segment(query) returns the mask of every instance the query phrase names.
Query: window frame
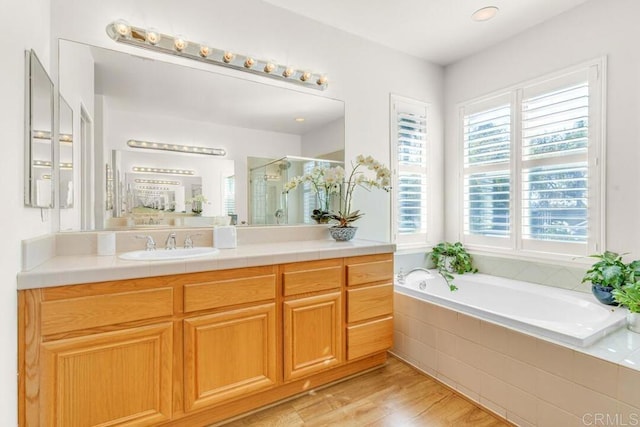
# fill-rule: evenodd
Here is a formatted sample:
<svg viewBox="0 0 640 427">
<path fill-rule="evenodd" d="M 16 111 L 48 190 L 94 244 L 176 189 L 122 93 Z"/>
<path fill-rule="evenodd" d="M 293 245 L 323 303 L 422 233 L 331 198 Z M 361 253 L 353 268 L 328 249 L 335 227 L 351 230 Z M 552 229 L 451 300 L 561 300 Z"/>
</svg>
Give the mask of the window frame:
<svg viewBox="0 0 640 427">
<path fill-rule="evenodd" d="M 458 220 L 459 240 L 472 250 L 497 253 L 508 253 L 527 259 L 543 259 L 566 260 L 602 251 L 605 240 L 605 219 L 606 209 L 605 188 L 606 96 L 606 57 L 601 57 L 503 89 L 494 92 L 488 95 L 458 104 L 458 149 L 457 158 L 458 166 L 459 216 Z M 587 158 L 588 172 L 588 213 L 589 229 L 586 243 L 561 242 L 532 239 L 523 239 L 523 163 L 532 164 L 531 160 L 523 161 L 522 150 L 522 104 L 524 90 L 548 85 L 552 87 L 580 71 L 587 71 L 589 86 L 589 134 Z M 509 97 L 511 110 L 510 176 L 510 234 L 508 238 L 501 238 L 477 235 L 465 234 L 465 152 L 464 117 L 474 111 L 482 111 L 482 104 L 490 105 L 492 101 L 501 97 Z M 566 155 L 567 164 L 571 156 Z M 552 161 L 543 165 L 549 166 Z"/>
</svg>

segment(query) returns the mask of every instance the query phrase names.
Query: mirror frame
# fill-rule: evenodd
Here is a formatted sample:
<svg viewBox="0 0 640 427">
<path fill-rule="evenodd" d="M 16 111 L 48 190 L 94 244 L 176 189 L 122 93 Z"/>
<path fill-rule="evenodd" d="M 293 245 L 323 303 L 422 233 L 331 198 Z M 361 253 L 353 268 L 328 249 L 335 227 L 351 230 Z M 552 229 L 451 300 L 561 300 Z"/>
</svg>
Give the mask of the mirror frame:
<svg viewBox="0 0 640 427">
<path fill-rule="evenodd" d="M 25 188 L 24 202 L 26 207 L 47 208 L 52 208 L 55 206 L 54 163 L 54 117 L 55 89 L 52 81 L 33 49 L 25 51 L 25 78 L 26 82 L 25 99 Z M 36 94 L 36 85 L 34 81 L 36 77 L 36 72 L 40 72 L 45 79 L 44 84 L 48 83 L 47 88 L 50 90 L 48 95 L 50 108 L 49 129 L 50 160 L 49 173 L 51 181 L 51 188 L 50 201 L 48 205 L 42 205 L 38 204 L 37 195 L 37 182 L 34 170 L 34 140 L 36 137 L 34 126 L 34 101 Z"/>
</svg>

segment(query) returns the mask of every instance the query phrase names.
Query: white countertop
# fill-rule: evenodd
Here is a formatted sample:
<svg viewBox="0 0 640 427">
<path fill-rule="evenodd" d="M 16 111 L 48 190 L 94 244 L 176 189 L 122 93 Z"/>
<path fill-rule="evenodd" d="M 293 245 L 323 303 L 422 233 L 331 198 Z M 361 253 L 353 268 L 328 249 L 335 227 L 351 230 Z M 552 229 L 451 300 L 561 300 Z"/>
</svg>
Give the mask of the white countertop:
<svg viewBox="0 0 640 427">
<path fill-rule="evenodd" d="M 356 239 L 348 242 L 339 242 L 332 240 L 311 240 L 287 242 L 263 243 L 241 245 L 234 249 L 221 249 L 217 255 L 188 259 L 157 261 L 137 261 L 119 259 L 118 254 L 112 256 L 99 256 L 95 254 L 81 255 L 56 256 L 32 269 L 18 273 L 17 282 L 19 290 L 77 284 L 187 273 L 285 263 L 394 252 L 395 244 Z"/>
</svg>

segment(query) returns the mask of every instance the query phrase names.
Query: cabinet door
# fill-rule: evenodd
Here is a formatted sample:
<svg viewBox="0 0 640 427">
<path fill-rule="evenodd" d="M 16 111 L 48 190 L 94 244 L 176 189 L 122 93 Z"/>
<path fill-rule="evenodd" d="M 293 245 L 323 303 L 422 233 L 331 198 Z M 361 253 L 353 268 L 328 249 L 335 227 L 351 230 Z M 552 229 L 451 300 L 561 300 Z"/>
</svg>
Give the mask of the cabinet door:
<svg viewBox="0 0 640 427">
<path fill-rule="evenodd" d="M 335 292 L 329 294 L 286 301 L 284 303 L 284 381 L 294 380 L 321 371 L 342 363 L 342 333 L 341 292 Z"/>
<path fill-rule="evenodd" d="M 269 388 L 276 384 L 276 337 L 275 302 L 258 306 L 191 318 L 184 321 L 185 369 L 185 407 L 187 411 L 197 409 L 226 400 Z"/>
<path fill-rule="evenodd" d="M 172 358 L 172 323 L 155 325 L 49 342 L 41 344 L 41 377 L 40 426 L 90 426 L 133 425 L 140 426 L 153 425 L 171 418 Z"/>
</svg>

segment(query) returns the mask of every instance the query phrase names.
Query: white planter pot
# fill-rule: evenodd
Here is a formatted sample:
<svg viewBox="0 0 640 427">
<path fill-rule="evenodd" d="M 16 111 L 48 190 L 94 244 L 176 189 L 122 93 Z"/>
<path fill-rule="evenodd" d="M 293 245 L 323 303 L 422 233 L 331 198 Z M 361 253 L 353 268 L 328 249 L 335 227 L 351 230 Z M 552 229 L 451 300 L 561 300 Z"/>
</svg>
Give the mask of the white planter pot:
<svg viewBox="0 0 640 427">
<path fill-rule="evenodd" d="M 452 265 L 455 259 L 456 258 L 452 256 L 445 256 L 444 258 L 443 265 L 445 270 L 451 273 L 454 273 L 455 271 Z"/>
<path fill-rule="evenodd" d="M 627 324 L 627 328 L 633 332 L 640 333 L 640 313 L 630 313 L 632 312 L 628 313 L 626 318 Z"/>
</svg>

